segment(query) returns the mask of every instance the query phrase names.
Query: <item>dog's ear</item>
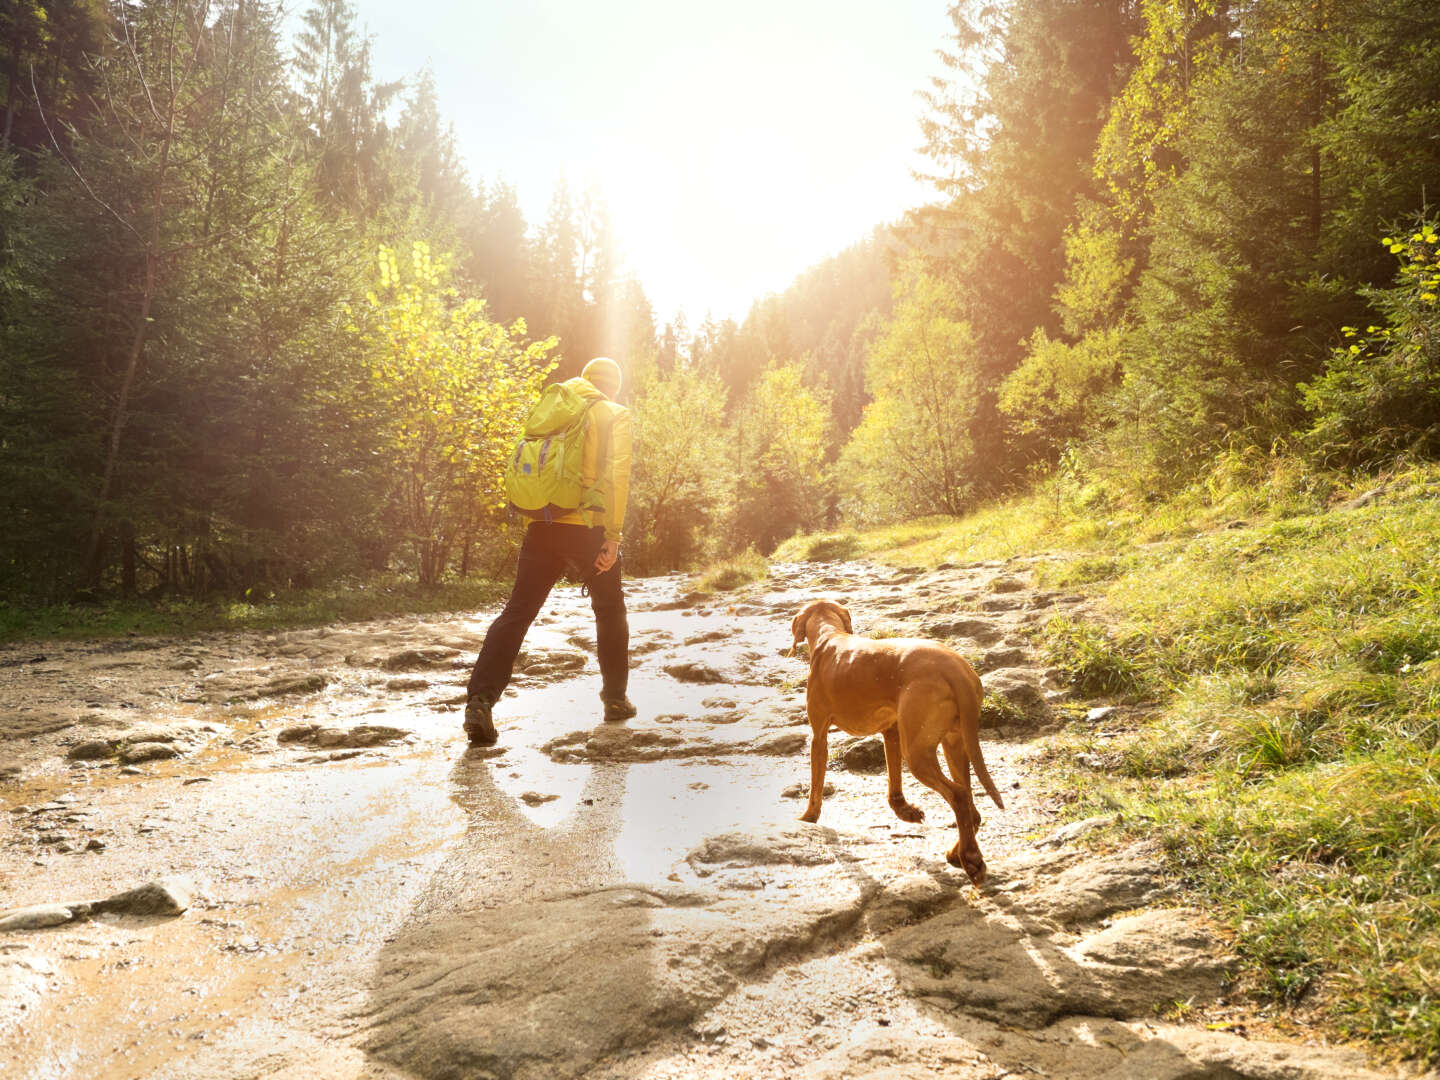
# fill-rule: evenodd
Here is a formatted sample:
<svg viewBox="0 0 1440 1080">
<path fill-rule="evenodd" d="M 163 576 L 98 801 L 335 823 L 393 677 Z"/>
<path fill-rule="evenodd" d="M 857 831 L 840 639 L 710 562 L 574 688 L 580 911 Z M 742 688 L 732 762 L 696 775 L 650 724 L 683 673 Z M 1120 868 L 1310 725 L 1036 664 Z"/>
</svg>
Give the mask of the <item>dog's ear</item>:
<svg viewBox="0 0 1440 1080">
<path fill-rule="evenodd" d="M 796 655 L 799 646 L 805 638 L 803 626 L 810 609 L 808 606 L 797 614 L 792 621 L 792 646 L 786 655 L 792 657 Z"/>
<path fill-rule="evenodd" d="M 837 602 L 835 605 L 839 612 L 842 618 L 845 632 L 853 634 L 853 625 L 852 620 L 847 608 Z"/>
</svg>

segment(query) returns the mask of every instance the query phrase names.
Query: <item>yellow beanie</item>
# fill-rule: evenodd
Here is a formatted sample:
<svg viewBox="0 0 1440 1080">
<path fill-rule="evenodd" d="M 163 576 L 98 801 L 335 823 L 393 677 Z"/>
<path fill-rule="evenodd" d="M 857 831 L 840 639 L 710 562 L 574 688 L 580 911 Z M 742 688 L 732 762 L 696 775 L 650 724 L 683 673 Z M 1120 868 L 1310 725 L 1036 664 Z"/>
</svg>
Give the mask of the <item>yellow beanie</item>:
<svg viewBox="0 0 1440 1080">
<path fill-rule="evenodd" d="M 619 365 L 613 360 L 607 357 L 596 357 L 587 363 L 581 373 L 582 377 L 611 398 L 615 397 L 622 385 L 622 374 Z"/>
</svg>

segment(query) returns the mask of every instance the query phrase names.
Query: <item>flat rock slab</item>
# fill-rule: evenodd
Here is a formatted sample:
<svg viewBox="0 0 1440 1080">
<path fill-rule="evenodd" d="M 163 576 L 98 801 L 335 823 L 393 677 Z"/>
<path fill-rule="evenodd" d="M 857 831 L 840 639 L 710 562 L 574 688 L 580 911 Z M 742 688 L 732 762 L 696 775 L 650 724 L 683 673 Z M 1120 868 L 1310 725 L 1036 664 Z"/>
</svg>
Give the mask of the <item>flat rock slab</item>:
<svg viewBox="0 0 1440 1080">
<path fill-rule="evenodd" d="M 314 693 L 324 689 L 331 681 L 330 676 L 322 672 L 290 672 L 277 675 L 246 672 L 235 672 L 207 677 L 201 684 L 201 698 L 212 703 L 259 700 L 265 698 L 291 696 Z"/>
<path fill-rule="evenodd" d="M 706 684 L 735 684 L 740 680 L 726 675 L 708 664 L 696 661 L 688 661 L 664 666 L 663 670 L 672 677 L 682 682 Z"/>
<path fill-rule="evenodd" d="M 1374 1071 L 1360 1052 L 1250 1040 L 1231 1035 L 1144 1022 L 1129 1023 L 1089 1017 L 1062 1021 L 1031 1034 L 1006 1025 L 961 1021 L 956 1025 L 963 1034 L 936 1036 L 891 1029 L 866 1032 L 793 1074 L 806 1080 L 953 1080 L 989 1080 L 1011 1076 L 1041 1076 L 1077 1080 L 1395 1080 L 1402 1073 Z"/>
<path fill-rule="evenodd" d="M 195 890 L 192 882 L 185 877 L 170 876 L 93 903 L 93 910 L 130 915 L 159 915 L 172 916 L 182 914 L 192 905 Z"/>
<path fill-rule="evenodd" d="M 753 892 L 719 894 L 689 889 L 621 886 L 493 910 L 471 910 L 440 918 L 407 931 L 381 955 L 371 1007 L 372 1025 L 367 1050 L 377 1058 L 428 1080 L 460 1080 L 488 1076 L 533 1080 L 582 1076 L 610 1054 L 631 1054 L 685 1029 L 744 980 L 758 974 L 777 957 L 803 955 L 856 925 L 876 887 L 824 866 L 825 887 L 769 894 Z M 794 868 L 834 862 L 822 841 L 784 835 L 717 838 L 696 859 L 723 858 L 746 866 L 784 864 Z"/>
<path fill-rule="evenodd" d="M 103 912 L 143 916 L 173 916 L 183 914 L 193 903 L 195 888 L 190 879 L 180 876 L 169 876 L 100 900 L 42 904 L 0 912 L 0 932 L 40 929 L 62 925 Z"/>
<path fill-rule="evenodd" d="M 70 923 L 76 917 L 71 905 L 53 903 L 30 906 L 0 913 L 0 932 L 8 932 L 46 928 Z"/>
<path fill-rule="evenodd" d="M 279 744 L 300 744 L 323 749 L 346 749 L 367 748 L 395 743 L 412 735 L 409 730 L 383 725 L 357 725 L 346 729 L 315 724 L 301 724 L 285 728 L 276 736 Z"/>
<path fill-rule="evenodd" d="M 1069 1016 L 1128 1018 L 1147 1015 L 1176 1001 L 1209 1002 L 1220 996 L 1230 958 L 1197 913 L 1151 913 L 1121 922 L 1073 945 L 1064 934 L 1049 932 L 1023 911 L 1011 913 L 956 906 L 918 926 L 899 929 L 886 941 L 886 950 L 906 991 L 934 1002 L 947 1001 L 968 1016 L 1035 1029 Z"/>
<path fill-rule="evenodd" d="M 375 659 L 380 667 L 389 671 L 414 670 L 450 664 L 462 655 L 459 649 L 444 646 L 435 645 L 401 650 Z"/>
<path fill-rule="evenodd" d="M 741 746 L 733 742 L 720 742 L 706 737 L 647 728 L 636 728 L 611 725 L 595 729 L 575 731 L 546 742 L 539 748 L 557 762 L 631 763 L 736 753 Z"/>
</svg>

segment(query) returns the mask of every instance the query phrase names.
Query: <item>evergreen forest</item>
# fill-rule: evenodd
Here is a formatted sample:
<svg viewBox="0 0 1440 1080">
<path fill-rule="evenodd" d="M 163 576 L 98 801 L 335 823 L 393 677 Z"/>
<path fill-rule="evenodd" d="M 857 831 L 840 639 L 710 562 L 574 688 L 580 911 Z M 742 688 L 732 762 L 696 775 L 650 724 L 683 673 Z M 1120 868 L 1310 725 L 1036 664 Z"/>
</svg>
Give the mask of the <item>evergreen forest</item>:
<svg viewBox="0 0 1440 1080">
<path fill-rule="evenodd" d="M 626 364 L 637 433 L 636 473 L 625 552 L 632 572 L 655 572 L 778 544 L 795 533 L 966 513 L 997 498 L 1062 483 L 1089 507 L 1143 507 L 1203 478 L 1217 462 L 1293 460 L 1304 470 L 1375 469 L 1440 453 L 1435 189 L 1440 185 L 1440 7 L 1416 0 L 958 0 L 931 71 L 916 71 L 916 110 L 934 198 L 754 304 L 745 320 L 657 321 L 598 196 L 558 187 L 544 221 L 526 221 L 514 188 L 468 175 L 428 73 L 390 84 L 373 76 L 369 41 L 346 0 L 316 0 L 293 22 L 267 0 L 15 0 L 0 17 L 0 515 L 0 588 L 37 603 L 112 596 L 234 596 L 391 574 L 426 585 L 505 574 L 514 538 L 499 489 L 499 464 L 536 389 L 604 353 Z"/>
</svg>

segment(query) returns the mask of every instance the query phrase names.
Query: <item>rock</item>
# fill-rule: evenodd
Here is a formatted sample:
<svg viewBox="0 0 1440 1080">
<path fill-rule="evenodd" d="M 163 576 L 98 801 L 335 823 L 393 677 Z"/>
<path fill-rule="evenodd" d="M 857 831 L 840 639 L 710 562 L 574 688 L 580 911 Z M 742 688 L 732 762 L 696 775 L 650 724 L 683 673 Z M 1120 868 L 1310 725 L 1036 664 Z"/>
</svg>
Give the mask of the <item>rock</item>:
<svg viewBox="0 0 1440 1080">
<path fill-rule="evenodd" d="M 0 932 L 9 932 L 45 928 L 69 923 L 76 917 L 70 905 L 62 904 L 41 904 L 0 913 Z"/>
<path fill-rule="evenodd" d="M 84 741 L 70 748 L 66 755 L 67 759 L 74 761 L 96 760 L 109 758 L 115 754 L 115 744 L 112 740 L 96 739 Z"/>
<path fill-rule="evenodd" d="M 1026 651 L 1017 647 L 1000 647 L 988 651 L 975 663 L 975 670 L 982 674 L 999 669 L 1014 667 L 1023 663 L 1026 657 Z"/>
<path fill-rule="evenodd" d="M 997 596 L 984 599 L 979 605 L 982 610 L 988 612 L 1009 612 L 1014 611 L 1025 605 L 1023 599 L 1017 596 Z"/>
<path fill-rule="evenodd" d="M 694 660 L 664 666 L 663 670 L 677 680 L 682 682 L 710 684 L 736 681 L 727 677 L 709 665 Z"/>
<path fill-rule="evenodd" d="M 1068 926 L 1091 923 L 1116 912 L 1139 907 L 1159 899 L 1167 891 L 1163 881 L 1163 868 L 1156 860 L 1130 852 L 1104 856 L 1085 855 L 1021 902 L 1027 909 L 1057 923 Z"/>
<path fill-rule="evenodd" d="M 64 711 L 20 709 L 16 711 L 0 714 L 0 738 L 8 740 L 39 736 L 63 730 L 76 724 L 79 719 L 79 710 L 68 710 Z"/>
<path fill-rule="evenodd" d="M 1219 1077 L 1247 1080 L 1395 1080 L 1396 1072 L 1371 1069 L 1362 1051 L 1311 1045 L 1253 1040 L 1226 1033 L 1167 1026 L 1156 1029 L 1155 1036 L 1133 1050 L 1113 1069 L 1096 1080 L 1125 1080 L 1154 1077 L 1166 1080 Z"/>
<path fill-rule="evenodd" d="M 202 666 L 202 662 L 198 658 L 192 657 L 187 657 L 177 661 L 170 665 L 170 670 L 181 672 L 189 672 L 197 670 Z"/>
<path fill-rule="evenodd" d="M 660 611 L 678 610 L 693 608 L 711 599 L 713 594 L 704 592 L 693 591 L 682 594 L 674 600 L 656 604 L 649 610 Z"/>
<path fill-rule="evenodd" d="M 808 783 L 797 782 L 786 787 L 781 793 L 781 798 L 800 799 L 808 799 L 809 787 Z M 836 789 L 832 782 L 826 781 L 822 790 L 822 795 L 826 797 L 834 794 Z"/>
<path fill-rule="evenodd" d="M 1212 1001 L 1221 991 L 1227 959 L 1215 937 L 1199 926 L 1193 913 L 1149 912 L 1120 921 L 1071 948 L 1036 924 L 1009 914 L 954 904 L 939 917 L 896 931 L 886 942 L 887 955 L 899 963 L 897 971 L 907 991 L 917 996 L 950 1000 L 967 1015 L 1005 1024 L 1037 1029 L 1066 1016 L 1124 1018 L 1145 1017 L 1178 1000 Z"/>
<path fill-rule="evenodd" d="M 966 638 L 983 645 L 989 645 L 1000 640 L 1002 633 L 989 620 L 969 618 L 955 618 L 939 617 L 922 625 L 926 636 L 944 638 Z"/>
<path fill-rule="evenodd" d="M 1116 819 L 1111 815 L 1102 815 L 1084 819 L 1070 823 L 1055 830 L 1037 842 L 1037 847 L 1048 848 L 1058 848 L 1068 845 L 1078 838 L 1086 834 L 1113 824 Z"/>
<path fill-rule="evenodd" d="M 789 890 L 731 891 L 723 899 L 691 890 L 620 886 L 487 910 L 480 891 L 452 914 L 432 916 L 407 927 L 379 956 L 367 1010 L 371 1019 L 366 1052 L 409 1075 L 434 1080 L 504 1077 L 508 1080 L 564 1080 L 591 1075 L 613 1054 L 632 1059 L 672 1037 L 689 1038 L 688 1029 L 743 982 L 756 978 L 779 956 L 805 955 L 855 923 L 871 890 L 838 869 L 815 896 L 791 896 Z"/>
<path fill-rule="evenodd" d="M 407 738 L 412 733 L 405 729 L 384 725 L 361 724 L 347 729 L 328 728 L 322 727 L 315 734 L 315 745 L 320 748 L 330 749 L 353 748 L 365 748 L 389 744 Z"/>
<path fill-rule="evenodd" d="M 737 868 L 782 864 L 805 866 L 829 865 L 835 862 L 835 856 L 825 841 L 822 831 L 808 828 L 773 828 L 768 831 L 756 833 L 731 832 L 708 837 L 688 853 L 685 861 L 703 877 L 711 871 L 702 868 L 712 867 Z"/>
<path fill-rule="evenodd" d="M 650 761 L 732 753 L 741 748 L 734 744 L 719 743 L 709 739 L 644 728 L 609 726 L 587 731 L 576 731 L 549 741 L 539 748 L 557 762 L 603 762 L 618 763 Z"/>
<path fill-rule="evenodd" d="M 119 748 L 119 758 L 124 764 L 132 765 L 154 760 L 174 759 L 180 756 L 180 752 L 173 744 L 164 742 L 139 742 L 126 744 Z"/>
<path fill-rule="evenodd" d="M 520 797 L 520 800 L 533 807 L 557 800 L 560 796 L 553 794 L 544 794 L 532 791 L 523 793 Z"/>
<path fill-rule="evenodd" d="M 737 629 L 716 629 L 702 632 L 686 637 L 683 641 L 683 646 L 692 646 L 726 640 L 736 635 Z"/>
<path fill-rule="evenodd" d="M 130 915 L 180 915 L 191 906 L 194 895 L 194 884 L 184 877 L 170 876 L 93 903 L 93 910 Z"/>
<path fill-rule="evenodd" d="M 724 697 L 711 697 L 703 700 L 701 704 L 703 708 L 707 709 L 724 710 L 732 710 L 738 707 L 738 702 L 732 698 Z"/>
<path fill-rule="evenodd" d="M 416 677 L 401 677 L 388 680 L 384 684 L 384 690 L 392 692 L 428 689 L 430 684 L 427 679 Z"/>
<path fill-rule="evenodd" d="M 866 774 L 884 773 L 887 769 L 884 742 L 880 737 L 866 737 L 852 741 L 838 756 L 836 764 L 847 771 Z"/>
<path fill-rule="evenodd" d="M 1117 919 L 1102 930 L 1085 938 L 1075 946 L 1075 952 L 1084 958 L 1112 965 L 1133 968 L 1159 968 L 1178 971 L 1210 971 L 1216 979 L 1232 959 L 1226 956 L 1221 941 L 1205 924 L 1202 914 L 1194 909 L 1160 908 Z"/>
<path fill-rule="evenodd" d="M 411 670 L 448 664 L 456 658 L 462 655 L 458 649 L 435 645 L 397 651 L 380 659 L 377 665 L 386 670 L 395 671 Z"/>
<path fill-rule="evenodd" d="M 18 761 L 12 761 L 6 760 L 0 762 L 0 782 L 4 782 L 18 780 L 23 774 L 23 765 Z"/>
<path fill-rule="evenodd" d="M 582 670 L 588 661 L 584 654 L 575 652 L 548 651 L 543 653 L 524 653 L 517 662 L 515 669 L 519 673 L 534 677 L 547 676 Z"/>
<path fill-rule="evenodd" d="M 900 876 L 887 884 L 866 912 L 866 925 L 872 934 L 880 935 L 919 918 L 931 915 L 959 899 L 963 894 L 953 886 L 938 880 L 933 875 L 917 873 Z"/>
<path fill-rule="evenodd" d="M 106 849 L 106 845 L 104 841 L 98 838 L 91 838 L 86 844 L 85 849 L 89 851 L 102 851 Z"/>
<path fill-rule="evenodd" d="M 1026 588 L 1026 584 L 1019 579 L 1011 576 L 1002 576 L 992 580 L 989 586 L 989 591 L 997 593 L 1012 593 L 1022 591 Z"/>
<path fill-rule="evenodd" d="M 330 682 L 329 676 L 322 673 L 310 673 L 306 674 L 286 675 L 273 678 L 263 683 L 247 696 L 256 697 L 277 697 L 316 692 L 325 688 Z"/>
<path fill-rule="evenodd" d="M 1086 720 L 1090 722 L 1099 722 L 1104 720 L 1115 714 L 1119 710 L 1114 706 L 1097 706 L 1088 710 L 1086 716 Z"/>
<path fill-rule="evenodd" d="M 1340 504 L 1336 509 L 1343 510 L 1351 510 L 1365 507 L 1386 493 L 1386 488 L 1382 486 L 1364 492 Z"/>
<path fill-rule="evenodd" d="M 346 729 L 308 723 L 286 727 L 277 736 L 277 742 L 281 744 L 299 743 L 322 749 L 348 749 L 365 748 L 389 744 L 412 735 L 408 730 L 384 725 L 359 725 Z"/>
<path fill-rule="evenodd" d="M 1050 717 L 1050 708 L 1034 672 L 1027 668 L 1008 668 L 991 671 L 983 679 L 985 698 L 982 704 L 981 727 L 993 727 L 1005 724 L 1020 725 L 1041 723 Z"/>
<path fill-rule="evenodd" d="M 799 753 L 805 750 L 810 738 L 804 731 L 778 733 L 760 738 L 753 744 L 752 749 L 754 753 L 771 756 L 787 756 Z"/>
</svg>

